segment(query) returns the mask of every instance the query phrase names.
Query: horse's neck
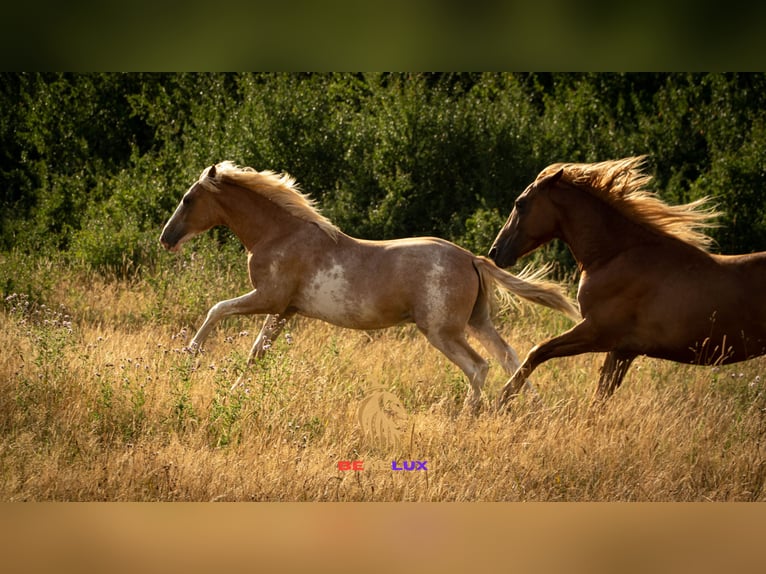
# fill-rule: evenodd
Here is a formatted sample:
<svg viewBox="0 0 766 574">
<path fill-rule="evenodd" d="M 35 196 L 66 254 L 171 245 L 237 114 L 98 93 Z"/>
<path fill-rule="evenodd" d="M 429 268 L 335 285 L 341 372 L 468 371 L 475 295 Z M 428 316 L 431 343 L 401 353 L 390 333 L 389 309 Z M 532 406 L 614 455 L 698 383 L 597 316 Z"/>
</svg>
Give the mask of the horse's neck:
<svg viewBox="0 0 766 574">
<path fill-rule="evenodd" d="M 632 245 L 645 241 L 652 233 L 628 218 L 613 207 L 585 191 L 568 189 L 559 191 L 556 203 L 564 207 L 561 211 L 561 237 L 568 245 L 579 265 L 586 270 L 609 260 Z"/>
<path fill-rule="evenodd" d="M 279 206 L 254 192 L 235 186 L 231 186 L 221 196 L 221 206 L 227 218 L 225 224 L 238 238 L 247 250 L 251 252 L 257 249 L 258 245 L 271 240 L 282 235 L 293 234 L 307 223 L 291 215 Z"/>
</svg>

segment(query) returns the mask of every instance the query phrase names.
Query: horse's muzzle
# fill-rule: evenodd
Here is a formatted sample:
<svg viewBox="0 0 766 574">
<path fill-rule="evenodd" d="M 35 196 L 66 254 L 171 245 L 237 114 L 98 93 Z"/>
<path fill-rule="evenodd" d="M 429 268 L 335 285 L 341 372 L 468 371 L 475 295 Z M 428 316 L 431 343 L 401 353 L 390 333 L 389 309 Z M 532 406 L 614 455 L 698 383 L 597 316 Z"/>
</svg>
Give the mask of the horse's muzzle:
<svg viewBox="0 0 766 574">
<path fill-rule="evenodd" d="M 179 226 L 173 225 L 170 221 L 163 229 L 160 235 L 159 240 L 160 244 L 167 250 L 171 252 L 177 252 L 188 237 L 187 236 L 183 229 L 179 229 Z"/>
<path fill-rule="evenodd" d="M 179 244 L 171 245 L 166 242 L 161 240 L 160 242 L 163 248 L 164 248 L 170 252 L 177 252 L 180 248 Z"/>
<path fill-rule="evenodd" d="M 163 248 L 171 252 L 177 252 L 180 248 L 180 242 L 175 239 L 170 237 L 165 233 L 163 232 L 159 239 L 159 241 Z"/>
<path fill-rule="evenodd" d="M 516 262 L 517 257 L 509 257 L 508 254 L 509 250 L 505 247 L 501 248 L 495 242 L 488 252 L 488 256 L 498 267 L 505 268 L 513 266 Z"/>
</svg>

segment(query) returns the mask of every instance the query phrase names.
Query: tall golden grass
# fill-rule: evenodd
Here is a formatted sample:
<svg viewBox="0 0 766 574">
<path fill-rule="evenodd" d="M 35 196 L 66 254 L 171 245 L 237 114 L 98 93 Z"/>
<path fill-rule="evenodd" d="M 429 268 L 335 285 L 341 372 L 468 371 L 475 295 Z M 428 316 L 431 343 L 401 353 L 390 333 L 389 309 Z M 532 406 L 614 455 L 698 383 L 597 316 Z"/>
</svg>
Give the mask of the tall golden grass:
<svg viewBox="0 0 766 574">
<path fill-rule="evenodd" d="M 172 500 L 215 501 L 746 501 L 764 499 L 766 410 L 764 359 L 724 368 L 700 368 L 647 359 L 638 359 L 622 386 L 604 407 L 591 404 L 602 355 L 590 355 L 550 361 L 537 369 L 532 380 L 540 394 L 540 403 L 520 397 L 504 415 L 487 408 L 476 418 L 460 411 L 468 387 L 462 373 L 410 326 L 370 333 L 340 329 L 302 318 L 289 325 L 289 337 L 277 340 L 266 359 L 245 374 L 245 385 L 230 389 L 243 370 L 259 321 L 240 317 L 224 322 L 196 357 L 183 349 L 212 302 L 244 291 L 244 277 L 233 271 L 212 282 L 188 260 L 171 269 L 134 281 L 106 280 L 87 273 L 73 273 L 51 288 L 44 301 L 14 294 L 4 301 L 0 322 L 0 491 L 1 500 L 134 501 Z M 359 426 L 356 409 L 373 388 L 385 388 L 400 399 L 408 414 L 407 429 L 397 447 L 375 443 Z M 568 326 L 568 319 L 544 309 L 524 307 L 501 315 L 502 332 L 520 353 Z M 492 364 L 486 392 L 492 400 L 507 379 L 497 364 Z M 390 461 L 427 460 L 427 471 L 391 471 Z M 364 460 L 365 471 L 339 471 L 340 460 Z"/>
</svg>

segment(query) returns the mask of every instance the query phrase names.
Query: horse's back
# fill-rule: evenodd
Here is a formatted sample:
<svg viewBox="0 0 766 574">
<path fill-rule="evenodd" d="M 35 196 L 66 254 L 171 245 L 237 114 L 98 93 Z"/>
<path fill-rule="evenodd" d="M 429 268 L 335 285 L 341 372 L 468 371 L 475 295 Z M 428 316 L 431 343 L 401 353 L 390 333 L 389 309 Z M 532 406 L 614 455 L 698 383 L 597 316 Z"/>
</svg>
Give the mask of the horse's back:
<svg viewBox="0 0 766 574">
<path fill-rule="evenodd" d="M 744 255 L 710 255 L 708 265 L 691 265 L 684 281 L 685 288 L 676 293 L 668 293 L 666 300 L 672 302 L 672 309 L 666 306 L 668 320 L 665 324 L 665 333 L 675 333 L 682 341 L 681 333 L 685 333 L 691 338 L 678 346 L 682 357 L 689 351 L 695 355 L 693 361 L 707 364 L 736 362 L 764 354 L 766 348 L 766 252 Z M 668 287 L 673 285 L 673 281 L 668 281 Z M 688 350 L 682 349 L 685 344 Z"/>
<path fill-rule="evenodd" d="M 760 339 L 766 341 L 766 251 L 757 253 L 731 256 L 717 256 L 716 259 L 724 270 L 728 271 L 729 278 L 728 285 L 731 290 L 729 294 L 733 300 L 732 304 L 735 316 L 741 317 L 743 322 L 747 327 L 743 330 L 758 334 Z"/>
<path fill-rule="evenodd" d="M 359 243 L 364 250 L 362 257 L 366 263 L 365 267 L 371 267 L 384 277 L 402 277 L 402 280 L 417 286 L 417 282 L 428 278 L 441 282 L 448 281 L 453 283 L 468 280 L 475 286 L 474 279 L 478 277 L 473 268 L 473 262 L 476 256 L 467 250 L 443 239 L 432 237 L 415 237 L 382 241 L 364 241 Z"/>
<path fill-rule="evenodd" d="M 479 277 L 473 266 L 475 255 L 445 240 L 429 237 L 410 238 L 382 241 L 358 240 L 344 235 L 338 243 L 327 248 L 313 260 L 313 269 L 306 271 L 306 277 L 294 303 L 297 312 L 344 327 L 368 329 L 382 328 L 404 322 L 415 322 L 420 325 L 448 322 L 464 325 L 470 316 L 479 291 Z"/>
<path fill-rule="evenodd" d="M 766 252 L 757 252 L 752 254 L 732 255 L 717 255 L 713 256 L 714 259 L 722 269 L 725 269 L 736 275 L 744 281 L 754 286 L 759 285 L 766 288 Z"/>
</svg>

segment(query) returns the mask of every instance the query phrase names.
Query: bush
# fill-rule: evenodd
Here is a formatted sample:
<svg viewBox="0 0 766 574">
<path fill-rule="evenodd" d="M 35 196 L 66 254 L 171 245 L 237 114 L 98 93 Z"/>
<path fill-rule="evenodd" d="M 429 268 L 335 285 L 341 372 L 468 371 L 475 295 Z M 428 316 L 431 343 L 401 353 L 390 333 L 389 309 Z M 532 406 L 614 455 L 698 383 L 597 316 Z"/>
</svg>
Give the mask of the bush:
<svg viewBox="0 0 766 574">
<path fill-rule="evenodd" d="M 687 202 L 703 195 L 713 195 L 725 213 L 715 237 L 724 252 L 766 250 L 766 223 L 759 195 L 764 183 L 763 155 L 766 119 L 766 74 L 475 74 L 4 74 L 0 83 L 0 249 L 62 250 L 95 268 L 125 273 L 154 261 L 156 236 L 184 191 L 207 165 L 226 159 L 257 168 L 290 172 L 320 203 L 324 212 L 349 234 L 374 239 L 419 235 L 439 235 L 484 254 L 515 198 L 547 164 L 556 161 L 595 161 L 637 154 L 649 154 L 657 191 L 670 203 Z M 558 245 L 545 252 L 563 263 L 572 261 Z M 225 243 L 229 235 L 216 234 Z"/>
</svg>

